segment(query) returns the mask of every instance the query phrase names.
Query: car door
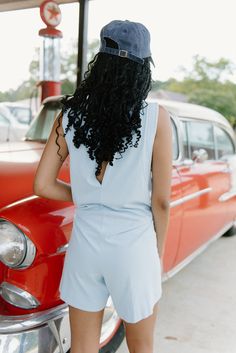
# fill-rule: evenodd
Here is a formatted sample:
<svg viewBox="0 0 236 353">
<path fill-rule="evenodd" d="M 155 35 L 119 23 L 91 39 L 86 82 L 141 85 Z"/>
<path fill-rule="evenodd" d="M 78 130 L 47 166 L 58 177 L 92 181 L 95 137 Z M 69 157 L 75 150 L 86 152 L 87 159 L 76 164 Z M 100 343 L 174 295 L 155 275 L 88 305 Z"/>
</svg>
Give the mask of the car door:
<svg viewBox="0 0 236 353">
<path fill-rule="evenodd" d="M 222 126 L 214 124 L 214 130 L 216 146 L 216 153 L 219 163 L 227 162 L 227 167 L 224 172 L 229 175 L 230 183 L 229 188 L 225 194 L 224 191 L 220 197 L 220 201 L 222 204 L 222 208 L 227 208 L 226 217 L 226 224 L 232 223 L 236 218 L 236 152 L 235 143 L 232 138 L 232 134 L 231 134 Z"/>
<path fill-rule="evenodd" d="M 0 142 L 4 142 L 8 140 L 9 136 L 10 128 L 10 123 L 8 119 L 0 112 Z"/>
<path fill-rule="evenodd" d="M 229 175 L 225 172 L 227 168 L 226 162 L 216 159 L 215 143 L 213 131 L 213 122 L 205 120 L 181 118 L 181 123 L 182 127 L 181 129 L 183 141 L 183 148 L 184 154 L 182 163 L 177 166 L 180 175 L 182 184 L 183 215 L 181 231 L 181 240 L 176 259 L 176 263 L 182 261 L 210 239 L 217 235 L 225 225 L 227 209 L 218 198 L 229 189 Z M 197 160 L 193 161 L 192 156 L 200 149 L 204 149 L 208 156 L 207 160 L 201 161 Z"/>
</svg>

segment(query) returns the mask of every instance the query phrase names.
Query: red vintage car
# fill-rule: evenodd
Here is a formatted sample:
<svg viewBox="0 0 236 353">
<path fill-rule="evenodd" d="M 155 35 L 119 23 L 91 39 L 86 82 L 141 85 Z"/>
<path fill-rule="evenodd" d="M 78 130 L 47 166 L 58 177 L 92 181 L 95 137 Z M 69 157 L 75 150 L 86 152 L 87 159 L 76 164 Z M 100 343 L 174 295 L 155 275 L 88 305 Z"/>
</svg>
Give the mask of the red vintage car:
<svg viewBox="0 0 236 353">
<path fill-rule="evenodd" d="M 61 109 L 60 96 L 45 99 L 37 116 L 32 122 L 23 140 L 16 143 L 4 143 L 0 145 L 1 184 L 0 213 L 0 353 L 28 352 L 33 351 L 45 353 L 69 352 L 70 346 L 70 336 L 68 306 L 59 297 L 58 289 L 62 271 L 64 258 L 72 230 L 74 211 L 74 203 L 62 202 L 42 198 L 33 194 L 33 181 L 35 172 L 54 120 Z M 163 262 L 163 282 L 175 274 L 208 246 L 213 241 L 221 236 L 234 234 L 236 217 L 236 144 L 235 134 L 230 124 L 222 115 L 210 109 L 191 104 L 170 101 L 149 99 L 149 104 L 162 104 L 170 112 L 173 131 L 173 163 L 170 220 Z M 111 297 L 109 297 L 104 315 L 100 344 L 100 352 L 116 351 L 124 337 L 124 326 L 113 305 Z M 69 155 L 61 169 L 58 178 L 70 182 Z"/>
</svg>

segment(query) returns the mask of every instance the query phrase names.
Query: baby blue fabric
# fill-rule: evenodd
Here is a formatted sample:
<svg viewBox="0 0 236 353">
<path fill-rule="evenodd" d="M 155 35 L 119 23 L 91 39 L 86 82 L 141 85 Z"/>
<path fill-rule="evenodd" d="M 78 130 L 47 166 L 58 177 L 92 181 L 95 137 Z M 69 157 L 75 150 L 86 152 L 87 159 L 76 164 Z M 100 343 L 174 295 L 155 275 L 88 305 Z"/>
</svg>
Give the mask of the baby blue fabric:
<svg viewBox="0 0 236 353">
<path fill-rule="evenodd" d="M 157 102 L 151 102 L 144 109 L 144 114 L 140 115 L 142 120 L 141 135 L 137 148 L 129 147 L 121 156 L 117 152 L 112 167 L 108 162 L 102 184 L 95 178 L 96 161 L 90 159 L 85 146 L 81 145 L 78 150 L 72 142 L 74 130 L 73 126 L 65 136 L 70 156 L 70 175 L 73 201 L 75 206 L 74 218 L 71 236 L 65 256 L 64 265 L 59 290 L 61 299 L 73 307 L 89 311 L 98 311 L 105 307 L 109 296 L 110 295 L 119 317 L 129 323 L 134 323 L 149 316 L 153 313 L 153 306 L 162 296 L 161 267 L 151 206 L 152 176 L 151 172 L 152 150 L 157 127 L 159 108 Z M 63 116 L 62 123 L 64 131 L 68 121 L 68 110 Z M 136 134 L 132 139 L 136 142 Z"/>
</svg>

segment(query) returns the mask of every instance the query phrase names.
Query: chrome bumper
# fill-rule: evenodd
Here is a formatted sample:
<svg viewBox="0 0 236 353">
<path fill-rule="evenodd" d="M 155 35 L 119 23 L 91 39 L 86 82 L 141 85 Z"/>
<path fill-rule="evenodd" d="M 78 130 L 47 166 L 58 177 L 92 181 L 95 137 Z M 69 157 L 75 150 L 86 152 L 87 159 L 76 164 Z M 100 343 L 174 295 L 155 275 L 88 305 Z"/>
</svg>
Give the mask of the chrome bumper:
<svg viewBox="0 0 236 353">
<path fill-rule="evenodd" d="M 66 303 L 61 305 L 41 312 L 18 316 L 4 316 L 0 315 L 0 353 L 46 353 L 66 353 L 70 347 L 70 332 L 68 306 Z"/>
<path fill-rule="evenodd" d="M 4 316 L 0 315 L 0 353 L 66 353 L 70 349 L 71 341 L 69 314 L 69 306 L 65 303 L 53 308 L 48 309 L 43 311 L 25 315 L 17 316 Z M 120 326 L 121 320 L 118 316 L 110 296 L 109 297 L 104 312 L 100 339 L 100 343 L 105 342 L 118 328 Z"/>
</svg>

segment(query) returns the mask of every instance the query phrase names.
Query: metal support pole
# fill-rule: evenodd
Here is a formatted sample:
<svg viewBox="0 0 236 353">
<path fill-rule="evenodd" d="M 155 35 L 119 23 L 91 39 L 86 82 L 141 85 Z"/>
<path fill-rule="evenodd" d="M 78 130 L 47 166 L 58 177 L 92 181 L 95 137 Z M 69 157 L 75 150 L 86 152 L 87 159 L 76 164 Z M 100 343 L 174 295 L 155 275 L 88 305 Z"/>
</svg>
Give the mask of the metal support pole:
<svg viewBox="0 0 236 353">
<path fill-rule="evenodd" d="M 79 24 L 78 43 L 78 47 L 77 68 L 77 88 L 83 79 L 84 74 L 87 68 L 87 42 L 88 20 L 88 1 L 90 0 L 79 0 Z"/>
</svg>

